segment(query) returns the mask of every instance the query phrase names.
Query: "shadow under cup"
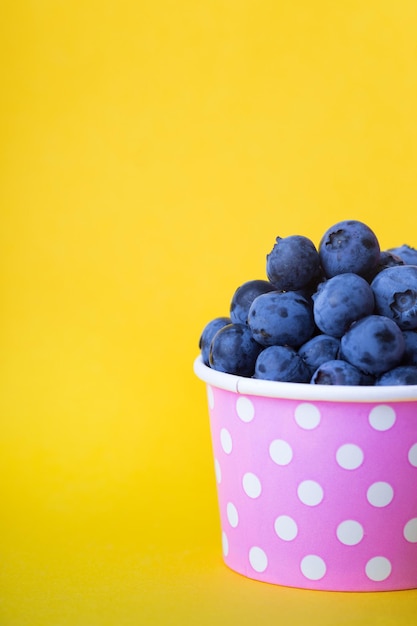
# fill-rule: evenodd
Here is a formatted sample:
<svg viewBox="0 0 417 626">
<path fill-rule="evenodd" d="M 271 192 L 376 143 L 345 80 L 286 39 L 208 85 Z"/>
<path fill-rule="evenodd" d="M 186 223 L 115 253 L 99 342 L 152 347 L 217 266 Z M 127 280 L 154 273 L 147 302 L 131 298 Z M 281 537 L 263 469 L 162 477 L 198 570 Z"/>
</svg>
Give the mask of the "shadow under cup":
<svg viewBox="0 0 417 626">
<path fill-rule="evenodd" d="M 222 536 L 223 561 L 233 570 L 249 578 L 280 585 L 310 589 L 340 591 L 385 591 L 417 588 L 417 386 L 375 387 L 348 387 L 272 382 L 240 377 L 211 370 L 199 356 L 194 363 L 194 373 L 206 384 Z"/>
</svg>

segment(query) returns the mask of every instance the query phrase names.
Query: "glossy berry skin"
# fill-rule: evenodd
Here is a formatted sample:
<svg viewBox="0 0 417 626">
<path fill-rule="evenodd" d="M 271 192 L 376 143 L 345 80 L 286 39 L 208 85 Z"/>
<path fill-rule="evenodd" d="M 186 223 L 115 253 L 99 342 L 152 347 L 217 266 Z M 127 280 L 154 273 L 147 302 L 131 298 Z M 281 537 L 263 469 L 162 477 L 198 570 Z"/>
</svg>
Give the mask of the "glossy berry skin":
<svg viewBox="0 0 417 626">
<path fill-rule="evenodd" d="M 230 310 L 230 318 L 233 323 L 237 323 L 246 324 L 248 316 L 249 309 L 254 299 L 262 294 L 275 290 L 274 286 L 269 281 L 263 280 L 250 280 L 238 287 L 234 293 L 231 301 Z"/>
<path fill-rule="evenodd" d="M 358 368 L 343 360 L 331 360 L 320 365 L 314 373 L 311 379 L 311 384 L 330 385 L 363 385 L 366 379 L 363 373 Z"/>
<path fill-rule="evenodd" d="M 405 348 L 404 355 L 402 361 L 402 365 L 417 365 L 417 331 L 409 330 L 411 331 L 403 331 L 403 335 L 405 342 Z"/>
<path fill-rule="evenodd" d="M 376 236 L 369 226 L 357 220 L 345 220 L 335 224 L 324 233 L 318 248 L 321 264 L 326 277 L 330 278 L 336 275 L 348 272 L 366 276 L 374 271 L 380 258 L 380 246 Z"/>
<path fill-rule="evenodd" d="M 340 339 L 324 334 L 320 334 L 313 337 L 305 343 L 299 348 L 298 353 L 301 357 L 309 369 L 311 376 L 312 376 L 319 366 L 325 362 L 333 360 L 337 358 L 340 347 Z"/>
<path fill-rule="evenodd" d="M 383 374 L 376 380 L 375 385 L 378 386 L 403 385 L 417 385 L 417 365 L 401 365 L 390 370 Z"/>
<path fill-rule="evenodd" d="M 294 235 L 283 238 L 277 237 L 276 242 L 271 252 L 267 255 L 266 266 L 266 273 L 270 282 L 273 284 L 276 290 L 291 291 L 301 290 L 308 286 L 313 281 L 318 280 L 321 274 L 320 260 L 318 252 L 312 241 L 306 237 L 299 235 Z"/>
<path fill-rule="evenodd" d="M 365 373 L 377 376 L 400 364 L 404 354 L 405 344 L 403 335 L 397 324 L 390 318 L 379 315 L 370 315 L 354 323 L 341 339 L 341 357 Z"/>
<path fill-rule="evenodd" d="M 417 328 L 417 266 L 411 265 L 402 265 L 404 266 L 389 267 L 379 273 L 373 280 L 371 285 L 375 298 L 375 309 L 378 314 L 389 317 L 395 321 L 401 329 L 406 330 Z"/>
<path fill-rule="evenodd" d="M 255 340 L 263 346 L 280 345 L 288 345 L 294 347 L 298 347 L 313 336 L 315 329 L 311 302 L 301 295 L 293 291 L 285 292 L 274 291 L 259 296 L 254 300 L 250 308 L 248 318 L 248 324 Z"/>
<path fill-rule="evenodd" d="M 317 291 L 313 296 L 313 311 L 315 323 L 322 332 L 335 337 L 341 337 L 347 330 L 353 322 L 373 313 L 374 309 L 374 295 L 369 283 L 359 275 L 352 273 L 344 273 L 335 276 L 320 284 Z"/>
<path fill-rule="evenodd" d="M 258 356 L 255 366 L 254 378 L 286 382 L 307 383 L 310 379 L 310 371 L 302 359 L 293 348 L 286 346 L 276 346 L 266 347 Z"/>
<path fill-rule="evenodd" d="M 390 252 L 402 259 L 403 263 L 409 265 L 417 265 L 417 249 L 414 248 L 404 243 L 403 245 L 389 249 Z"/>
<path fill-rule="evenodd" d="M 227 317 L 217 317 L 208 322 L 204 328 L 200 337 L 199 346 L 204 364 L 208 366 L 209 364 L 209 357 L 210 345 L 213 338 L 217 331 L 227 325 L 232 323 L 231 318 Z"/>
<path fill-rule="evenodd" d="M 210 367 L 218 371 L 248 377 L 253 375 L 256 359 L 263 348 L 254 339 L 247 325 L 239 324 L 230 324 L 217 331 L 212 340 L 210 345 L 209 362 Z"/>
</svg>

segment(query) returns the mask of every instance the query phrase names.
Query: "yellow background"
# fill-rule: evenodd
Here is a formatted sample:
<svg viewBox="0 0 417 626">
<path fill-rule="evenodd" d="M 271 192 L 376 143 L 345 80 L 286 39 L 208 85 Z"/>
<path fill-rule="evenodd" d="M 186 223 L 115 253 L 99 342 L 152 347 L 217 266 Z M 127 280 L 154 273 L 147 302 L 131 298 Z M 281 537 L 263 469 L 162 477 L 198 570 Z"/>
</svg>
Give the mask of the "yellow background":
<svg viewBox="0 0 417 626">
<path fill-rule="evenodd" d="M 191 372 L 201 329 L 213 316 L 228 314 L 230 297 L 238 285 L 251 278 L 264 278 L 265 258 L 278 235 L 303 234 L 316 241 L 335 222 L 349 217 L 366 221 L 375 231 L 383 248 L 404 243 L 416 245 L 417 87 L 417 3 L 413 0 L 294 0 L 175 0 L 5 0 L 1 12 L 1 175 L 0 530 L 0 623 L 4 626 L 119 626 L 143 624 L 414 624 L 417 593 L 347 594 L 300 591 L 250 581 L 228 570 L 222 563 L 215 486 L 204 385 Z"/>
</svg>

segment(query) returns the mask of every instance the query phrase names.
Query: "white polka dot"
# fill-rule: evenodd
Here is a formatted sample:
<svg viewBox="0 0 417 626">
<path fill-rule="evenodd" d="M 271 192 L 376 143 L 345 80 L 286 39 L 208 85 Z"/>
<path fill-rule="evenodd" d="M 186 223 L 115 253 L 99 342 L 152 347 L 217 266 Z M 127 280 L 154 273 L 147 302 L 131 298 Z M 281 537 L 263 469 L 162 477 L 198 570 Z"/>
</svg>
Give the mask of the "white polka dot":
<svg viewBox="0 0 417 626">
<path fill-rule="evenodd" d="M 228 538 L 225 532 L 223 530 L 222 535 L 222 548 L 223 554 L 226 558 L 228 556 L 229 550 L 229 543 Z"/>
<path fill-rule="evenodd" d="M 221 467 L 219 462 L 217 458 L 214 459 L 215 474 L 216 478 L 216 482 L 219 484 L 221 483 L 222 477 Z"/>
<path fill-rule="evenodd" d="M 214 408 L 214 393 L 212 388 L 209 384 L 207 387 L 207 392 L 209 408 L 212 409 Z"/>
<path fill-rule="evenodd" d="M 396 414 L 393 408 L 387 405 L 379 405 L 373 408 L 372 408 L 369 414 L 369 421 L 371 425 L 375 430 L 382 431 L 386 431 L 390 429 L 394 424 L 396 420 Z"/>
<path fill-rule="evenodd" d="M 285 541 L 292 541 L 297 536 L 298 532 L 298 528 L 296 523 L 294 519 L 286 515 L 282 515 L 275 520 L 274 527 L 276 533 L 279 538 Z"/>
<path fill-rule="evenodd" d="M 415 467 L 417 467 L 417 443 L 415 443 L 410 449 L 408 455 L 408 459 L 411 465 L 412 465 Z"/>
<path fill-rule="evenodd" d="M 362 449 L 357 445 L 348 443 L 343 445 L 339 447 L 336 453 L 336 458 L 337 462 L 342 469 L 352 470 L 357 469 L 363 462 L 364 457 Z"/>
<path fill-rule="evenodd" d="M 299 498 L 302 503 L 308 506 L 316 506 L 322 501 L 323 497 L 323 490 L 320 484 L 315 481 L 311 480 L 307 480 L 300 483 L 298 487 L 297 492 Z"/>
<path fill-rule="evenodd" d="M 236 410 L 239 417 L 243 422 L 249 422 L 253 420 L 255 412 L 254 406 L 252 402 L 248 397 L 240 396 L 236 402 Z"/>
<path fill-rule="evenodd" d="M 266 553 L 259 547 L 255 546 L 250 549 L 249 554 L 249 561 L 251 566 L 256 572 L 260 573 L 265 571 L 268 565 L 268 561 Z"/>
<path fill-rule="evenodd" d="M 387 579 L 391 573 L 392 567 L 390 561 L 386 557 L 378 556 L 370 559 L 366 564 L 365 570 L 368 578 L 374 581 L 379 582 Z"/>
<path fill-rule="evenodd" d="M 319 580 L 323 578 L 326 573 L 326 565 L 323 559 L 316 555 L 306 555 L 302 560 L 300 566 L 302 572 L 305 577 L 310 580 Z"/>
<path fill-rule="evenodd" d="M 413 518 L 408 521 L 405 525 L 403 533 L 406 540 L 411 543 L 417 543 L 417 518 Z"/>
<path fill-rule="evenodd" d="M 230 454 L 232 450 L 233 445 L 231 436 L 228 430 L 224 428 L 222 428 L 220 433 L 220 437 L 221 445 L 223 450 L 226 454 Z"/>
<path fill-rule="evenodd" d="M 228 520 L 230 525 L 234 528 L 236 528 L 238 524 L 239 520 L 238 512 L 235 506 L 232 502 L 228 502 L 226 509 L 227 515 Z"/>
<path fill-rule="evenodd" d="M 244 474 L 242 481 L 243 488 L 246 494 L 251 498 L 257 498 L 261 493 L 261 483 L 259 479 L 255 474 L 249 472 Z"/>
<path fill-rule="evenodd" d="M 364 535 L 364 531 L 362 526 L 359 522 L 352 520 L 345 520 L 339 524 L 336 531 L 337 537 L 342 544 L 351 546 L 356 545 L 361 541 Z"/>
<path fill-rule="evenodd" d="M 316 428 L 319 424 L 321 419 L 321 415 L 319 410 L 314 404 L 308 403 L 302 403 L 297 406 L 294 414 L 295 420 L 300 427 L 306 430 L 311 430 Z"/>
<path fill-rule="evenodd" d="M 269 449 L 269 453 L 272 460 L 278 465 L 286 465 L 290 463 L 293 457 L 293 452 L 291 447 L 285 440 L 278 439 L 271 442 Z"/>
<path fill-rule="evenodd" d="M 392 486 L 388 483 L 382 481 L 373 483 L 368 489 L 367 492 L 367 499 L 370 504 L 375 507 L 381 508 L 387 506 L 393 500 L 394 492 Z"/>
</svg>

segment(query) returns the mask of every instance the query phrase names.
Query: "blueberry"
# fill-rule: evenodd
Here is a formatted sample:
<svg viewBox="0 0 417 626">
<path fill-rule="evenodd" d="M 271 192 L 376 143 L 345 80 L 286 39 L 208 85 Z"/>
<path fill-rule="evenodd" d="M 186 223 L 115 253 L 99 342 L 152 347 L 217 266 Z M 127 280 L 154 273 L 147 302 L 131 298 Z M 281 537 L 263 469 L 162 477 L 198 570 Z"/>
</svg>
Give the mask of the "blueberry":
<svg viewBox="0 0 417 626">
<path fill-rule="evenodd" d="M 405 342 L 405 348 L 404 355 L 402 361 L 402 365 L 417 365 L 417 331 L 410 330 L 408 331 L 403 331 L 403 335 Z"/>
<path fill-rule="evenodd" d="M 394 320 L 402 330 L 407 330 L 417 328 L 417 266 L 411 265 L 402 265 L 387 268 L 380 272 L 372 281 L 371 285 L 375 298 L 375 309 L 376 313 L 386 316 Z"/>
<path fill-rule="evenodd" d="M 311 379 L 311 384 L 330 385 L 363 385 L 366 380 L 363 373 L 355 366 L 343 360 L 331 360 L 321 364 L 314 373 Z"/>
<path fill-rule="evenodd" d="M 400 365 L 386 372 L 380 376 L 377 380 L 375 384 L 377 386 L 402 385 L 417 385 L 417 365 Z"/>
<path fill-rule="evenodd" d="M 258 355 L 255 366 L 254 378 L 278 381 L 305 383 L 310 381 L 310 372 L 303 360 L 293 348 L 286 346 L 273 345 L 266 348 Z"/>
<path fill-rule="evenodd" d="M 246 325 L 240 324 L 230 324 L 221 328 L 214 336 L 210 344 L 209 365 L 214 369 L 222 372 L 249 377 L 253 375 L 256 359 L 263 348 L 253 338 L 250 330 Z"/>
<path fill-rule="evenodd" d="M 324 334 L 320 334 L 313 337 L 302 345 L 297 352 L 301 357 L 309 369 L 312 376 L 318 367 L 323 363 L 337 358 L 340 346 L 340 339 Z"/>
<path fill-rule="evenodd" d="M 317 291 L 313 296 L 313 312 L 316 325 L 322 332 L 335 337 L 341 337 L 353 322 L 374 312 L 374 295 L 369 283 L 359 275 L 352 273 L 343 273 L 335 276 L 320 284 Z"/>
<path fill-rule="evenodd" d="M 380 315 L 370 315 L 354 323 L 342 337 L 340 355 L 344 359 L 365 373 L 377 376 L 400 364 L 405 350 L 405 342 L 401 331 L 396 323 L 390 318 Z"/>
<path fill-rule="evenodd" d="M 269 280 L 277 290 L 290 291 L 295 291 L 303 289 L 313 281 L 318 280 L 321 274 L 320 260 L 318 252 L 312 241 L 306 237 L 299 235 L 294 235 L 283 238 L 277 237 L 276 242 L 271 252 L 267 255 L 266 268 L 266 272 Z"/>
<path fill-rule="evenodd" d="M 233 323 L 237 323 L 246 324 L 250 306 L 255 298 L 260 295 L 275 290 L 274 286 L 268 281 L 264 280 L 250 280 L 238 287 L 234 293 L 231 301 L 230 310 L 230 316 Z"/>
<path fill-rule="evenodd" d="M 218 317 L 211 320 L 204 328 L 200 337 L 199 343 L 199 347 L 201 351 L 202 358 L 205 365 L 209 365 L 209 355 L 210 345 L 213 338 L 217 331 L 221 328 L 231 323 L 231 318 L 227 317 Z"/>
<path fill-rule="evenodd" d="M 350 272 L 365 276 L 372 272 L 376 268 L 380 255 L 380 246 L 376 236 L 369 226 L 357 220 L 346 220 L 337 223 L 325 232 L 320 242 L 318 250 L 322 267 L 326 276 L 330 278 L 338 274 Z"/>
<path fill-rule="evenodd" d="M 402 259 L 403 263 L 409 265 L 417 265 L 417 249 L 414 248 L 406 244 L 397 247 L 391 248 L 388 250 Z"/>
<path fill-rule="evenodd" d="M 311 302 L 301 295 L 291 291 L 285 292 L 273 291 L 256 297 L 250 308 L 248 318 L 248 324 L 255 340 L 264 346 L 279 345 L 288 345 L 294 347 L 298 347 L 313 336 L 315 329 Z"/>
<path fill-rule="evenodd" d="M 377 265 L 372 272 L 368 273 L 365 278 L 370 283 L 377 274 L 388 267 L 392 267 L 405 264 L 403 260 L 398 256 L 394 253 L 388 250 L 384 250 L 386 251 L 381 251 L 379 260 Z"/>
</svg>

